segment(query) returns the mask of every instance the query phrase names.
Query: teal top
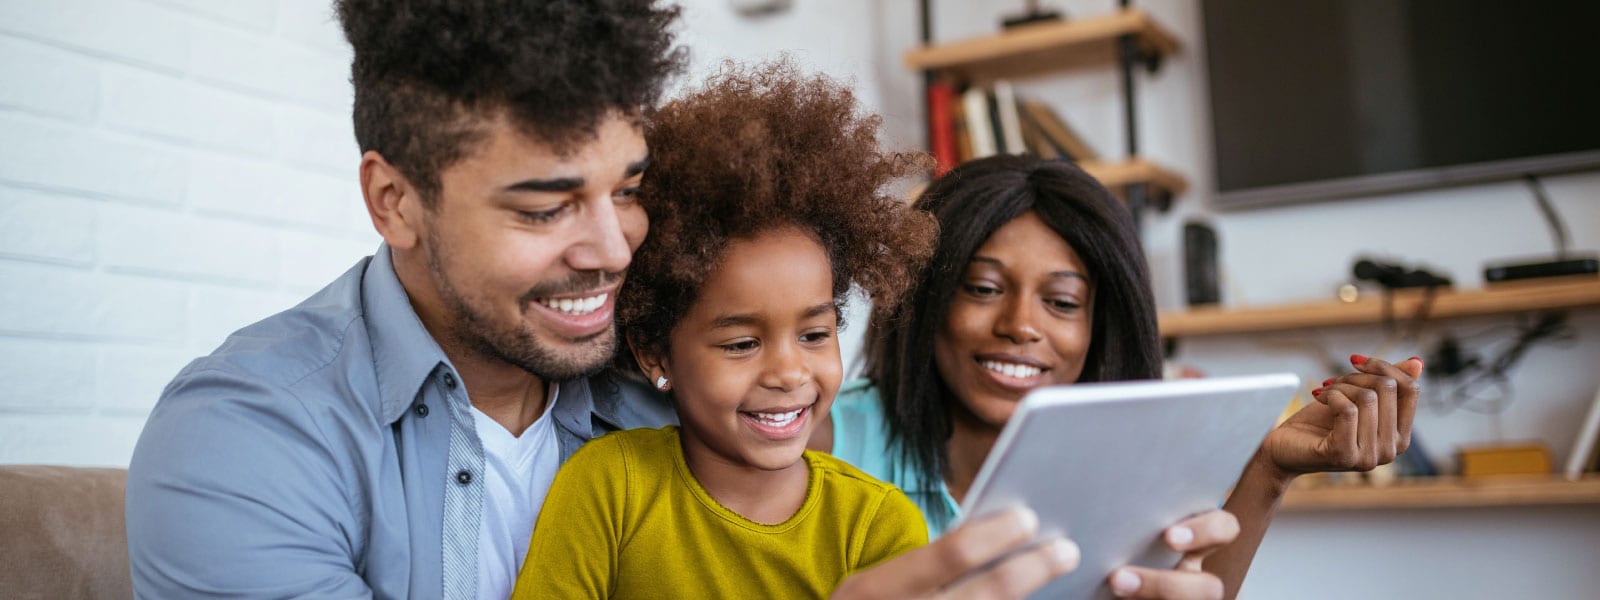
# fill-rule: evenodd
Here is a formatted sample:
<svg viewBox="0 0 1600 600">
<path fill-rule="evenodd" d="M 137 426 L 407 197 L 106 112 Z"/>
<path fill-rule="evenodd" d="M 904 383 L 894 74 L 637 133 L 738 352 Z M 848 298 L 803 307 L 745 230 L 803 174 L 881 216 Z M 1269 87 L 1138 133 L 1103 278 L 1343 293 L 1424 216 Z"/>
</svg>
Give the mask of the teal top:
<svg viewBox="0 0 1600 600">
<path fill-rule="evenodd" d="M 929 539 L 934 539 L 955 523 L 961 511 L 942 480 L 935 486 L 922 485 L 914 467 L 906 457 L 900 444 L 891 444 L 886 416 L 877 390 L 868 379 L 857 379 L 844 384 L 838 393 L 831 410 L 833 433 L 832 454 L 880 480 L 893 484 L 905 493 L 921 510 L 929 531 Z"/>
</svg>

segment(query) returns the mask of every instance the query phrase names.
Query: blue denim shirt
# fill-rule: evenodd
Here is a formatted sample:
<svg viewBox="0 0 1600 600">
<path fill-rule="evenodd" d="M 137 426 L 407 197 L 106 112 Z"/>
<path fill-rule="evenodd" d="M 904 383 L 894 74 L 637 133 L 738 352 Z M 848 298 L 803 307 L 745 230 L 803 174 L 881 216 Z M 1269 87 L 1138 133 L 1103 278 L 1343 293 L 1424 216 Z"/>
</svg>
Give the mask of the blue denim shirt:
<svg viewBox="0 0 1600 600">
<path fill-rule="evenodd" d="M 296 307 L 239 330 L 210 355 L 193 361 L 169 384 L 149 418 L 132 457 L 127 490 L 127 529 L 135 595 L 143 599 L 220 595 L 250 598 L 285 597 L 474 598 L 485 458 L 456 369 L 421 323 L 395 273 L 387 245 L 378 252 Z M 563 461 L 587 440 L 611 430 L 676 423 L 670 408 L 645 385 L 611 377 L 561 382 L 554 418 Z"/>
</svg>

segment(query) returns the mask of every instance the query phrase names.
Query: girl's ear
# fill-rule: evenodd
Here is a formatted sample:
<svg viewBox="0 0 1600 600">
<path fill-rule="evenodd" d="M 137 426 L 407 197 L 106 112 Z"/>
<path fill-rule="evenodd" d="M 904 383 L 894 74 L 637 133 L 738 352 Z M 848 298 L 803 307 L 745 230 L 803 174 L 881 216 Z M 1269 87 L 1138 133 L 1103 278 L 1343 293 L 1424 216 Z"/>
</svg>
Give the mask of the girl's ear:
<svg viewBox="0 0 1600 600">
<path fill-rule="evenodd" d="M 664 392 L 671 389 L 671 377 L 664 358 L 643 350 L 643 346 L 631 335 L 626 337 L 629 349 L 642 373 L 658 391 Z"/>
</svg>

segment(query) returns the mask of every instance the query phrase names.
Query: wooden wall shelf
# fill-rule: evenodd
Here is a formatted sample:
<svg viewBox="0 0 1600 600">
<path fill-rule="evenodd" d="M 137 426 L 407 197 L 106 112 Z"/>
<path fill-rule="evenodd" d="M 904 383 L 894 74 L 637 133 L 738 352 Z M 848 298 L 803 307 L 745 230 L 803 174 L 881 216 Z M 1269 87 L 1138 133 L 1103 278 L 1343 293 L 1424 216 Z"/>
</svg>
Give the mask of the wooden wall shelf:
<svg viewBox="0 0 1600 600">
<path fill-rule="evenodd" d="M 1166 56 L 1179 50 L 1177 39 L 1141 9 L 1124 9 L 1108 15 L 1026 25 L 1006 30 L 995 35 L 921 47 L 908 51 L 904 56 L 905 63 L 913 69 L 943 71 L 969 82 L 981 84 L 996 79 L 1029 76 L 1081 67 L 1109 64 L 1116 62 L 1119 36 L 1133 34 L 1141 52 L 1148 56 Z"/>
<path fill-rule="evenodd" d="M 1191 336 L 1265 332 L 1331 326 L 1385 323 L 1385 300 L 1370 296 L 1351 303 L 1333 301 L 1259 307 L 1206 307 L 1177 311 L 1162 311 L 1159 316 L 1161 335 L 1167 338 Z M 1591 275 L 1496 284 L 1482 290 L 1438 291 L 1426 313 L 1427 318 L 1460 317 L 1594 306 L 1600 306 L 1600 278 Z M 1425 293 L 1419 290 L 1408 290 L 1395 293 L 1390 307 L 1393 321 L 1403 323 L 1415 318 L 1425 299 Z"/>
<path fill-rule="evenodd" d="M 1600 476 L 1592 474 L 1578 480 L 1569 480 L 1552 476 L 1512 476 L 1465 479 L 1454 477 L 1402 478 L 1386 486 L 1355 485 L 1315 487 L 1294 485 L 1284 499 L 1280 509 L 1287 511 L 1306 511 L 1487 507 L 1568 505 L 1600 505 Z"/>
<path fill-rule="evenodd" d="M 1098 180 L 1105 186 L 1114 191 L 1128 185 L 1144 183 L 1165 191 L 1174 197 L 1181 195 L 1187 188 L 1186 178 L 1176 172 L 1137 156 L 1129 159 L 1118 161 L 1087 161 L 1080 164 L 1084 171 Z"/>
</svg>

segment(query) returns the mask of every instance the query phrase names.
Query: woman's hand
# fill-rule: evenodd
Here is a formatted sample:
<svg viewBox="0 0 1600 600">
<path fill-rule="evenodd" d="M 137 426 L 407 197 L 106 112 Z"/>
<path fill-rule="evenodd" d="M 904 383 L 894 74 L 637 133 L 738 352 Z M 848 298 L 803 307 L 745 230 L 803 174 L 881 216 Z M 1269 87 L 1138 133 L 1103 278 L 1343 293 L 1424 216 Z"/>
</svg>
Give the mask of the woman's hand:
<svg viewBox="0 0 1600 600">
<path fill-rule="evenodd" d="M 1322 387 L 1312 393 L 1317 401 L 1306 406 L 1269 434 L 1262 446 L 1262 454 L 1277 470 L 1281 479 L 1286 481 L 1299 474 L 1326 471 L 1366 471 L 1392 461 L 1409 447 L 1413 419 L 1420 389 L 1418 383 L 1423 367 L 1421 359 L 1413 357 L 1396 365 L 1354 354 L 1350 360 L 1358 371 L 1325 381 Z"/>
<path fill-rule="evenodd" d="M 846 578 L 832 595 L 833 600 L 858 599 L 924 599 L 947 598 L 1018 599 L 1040 588 L 1051 580 L 1076 568 L 1079 562 L 1079 550 L 1072 542 L 1062 539 L 1036 544 L 995 564 L 997 559 L 1029 544 L 1038 531 L 1038 518 L 1030 509 L 1016 509 L 968 522 L 930 543 Z"/>
<path fill-rule="evenodd" d="M 1111 589 L 1118 597 L 1129 598 L 1178 600 L 1217 600 L 1223 598 L 1224 584 L 1217 576 L 1202 570 L 1202 562 L 1204 558 L 1234 540 L 1240 533 L 1239 523 L 1232 514 L 1222 510 L 1214 510 L 1190 518 L 1168 529 L 1163 536 L 1168 546 L 1184 554 L 1175 569 L 1163 570 L 1138 567 L 1123 567 L 1112 572 L 1107 581 Z"/>
</svg>

